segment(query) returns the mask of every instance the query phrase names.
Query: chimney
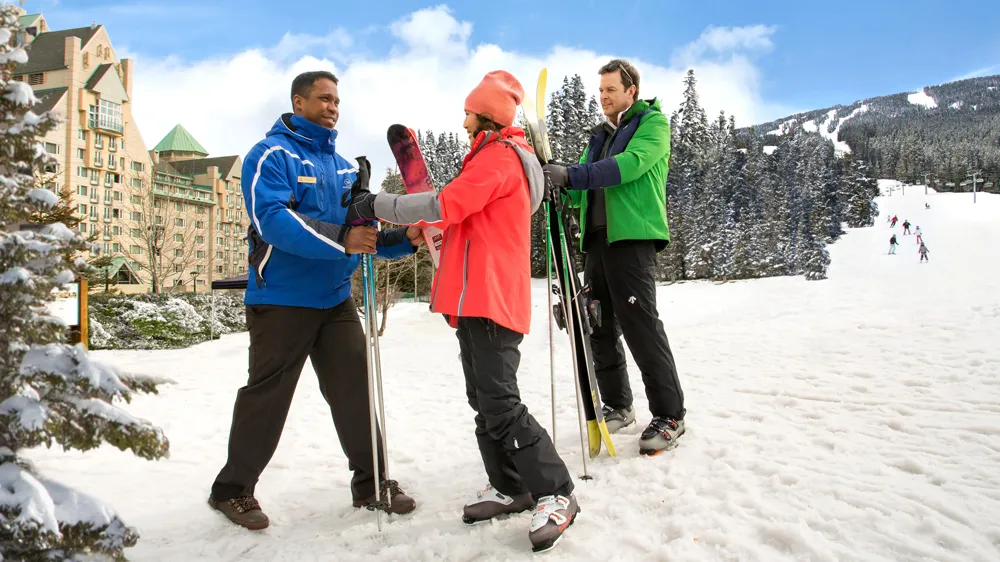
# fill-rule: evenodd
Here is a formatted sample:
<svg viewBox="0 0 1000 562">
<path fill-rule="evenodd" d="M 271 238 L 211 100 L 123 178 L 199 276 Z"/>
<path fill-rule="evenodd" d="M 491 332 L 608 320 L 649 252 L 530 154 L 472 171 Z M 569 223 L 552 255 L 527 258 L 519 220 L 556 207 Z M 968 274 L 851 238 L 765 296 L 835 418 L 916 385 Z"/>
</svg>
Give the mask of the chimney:
<svg viewBox="0 0 1000 562">
<path fill-rule="evenodd" d="M 120 66 L 123 79 L 123 83 L 129 103 L 132 101 L 133 65 L 131 60 L 126 58 L 120 61 Z"/>
<path fill-rule="evenodd" d="M 65 37 L 64 44 L 64 65 L 71 70 L 74 75 L 77 65 L 77 61 L 80 60 L 82 47 L 80 38 L 73 36 Z"/>
<path fill-rule="evenodd" d="M 157 166 L 160 162 L 159 155 L 159 151 L 153 150 L 152 149 L 149 153 L 153 164 Z"/>
</svg>

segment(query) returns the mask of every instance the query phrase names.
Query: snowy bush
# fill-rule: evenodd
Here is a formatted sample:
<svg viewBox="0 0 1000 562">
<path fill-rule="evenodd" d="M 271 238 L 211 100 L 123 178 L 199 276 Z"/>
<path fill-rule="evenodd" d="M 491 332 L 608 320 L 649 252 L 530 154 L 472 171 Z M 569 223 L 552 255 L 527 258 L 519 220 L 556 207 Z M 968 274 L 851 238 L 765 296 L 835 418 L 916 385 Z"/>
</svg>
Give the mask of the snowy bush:
<svg viewBox="0 0 1000 562">
<path fill-rule="evenodd" d="M 30 447 L 59 445 L 65 449 L 90 450 L 105 442 L 150 460 L 167 456 L 169 444 L 161 430 L 124 412 L 114 402 L 129 402 L 133 392 L 154 392 L 161 381 L 128 374 L 90 360 L 82 346 L 67 345 L 68 329 L 59 319 L 43 315 L 54 289 L 83 275 L 87 263 L 71 256 L 88 248 L 86 241 L 59 221 L 43 226 L 37 231 L 20 231 L 19 225 L 51 209 L 58 199 L 37 187 L 35 174 L 52 161 L 38 140 L 56 125 L 50 114 L 36 115 L 28 110 L 38 101 L 28 84 L 11 80 L 15 65 L 29 60 L 24 48 L 14 46 L 13 38 L 19 30 L 18 11 L 11 5 L 0 5 L 0 222 L 0 466 L 0 560 L 43 560 L 124 559 L 123 549 L 137 544 L 138 531 L 126 525 L 110 507 L 93 498 L 41 476 L 21 454 Z"/>
<path fill-rule="evenodd" d="M 216 293 L 215 322 L 211 323 L 211 295 L 186 293 L 170 294 L 155 294 L 149 293 L 128 295 L 95 293 L 90 295 L 88 311 L 91 325 L 89 343 L 91 349 L 167 349 L 187 347 L 210 339 L 213 332 L 216 338 L 223 334 L 245 331 L 245 312 L 242 293 Z"/>
</svg>

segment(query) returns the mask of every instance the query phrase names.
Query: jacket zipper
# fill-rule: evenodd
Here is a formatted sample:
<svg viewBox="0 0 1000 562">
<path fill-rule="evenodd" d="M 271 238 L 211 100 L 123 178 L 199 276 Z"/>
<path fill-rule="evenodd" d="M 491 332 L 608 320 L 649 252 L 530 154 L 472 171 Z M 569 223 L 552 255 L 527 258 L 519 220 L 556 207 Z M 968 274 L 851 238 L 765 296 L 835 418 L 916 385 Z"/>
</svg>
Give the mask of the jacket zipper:
<svg viewBox="0 0 1000 562">
<path fill-rule="evenodd" d="M 465 295 L 468 283 L 468 256 L 471 240 L 466 240 L 463 262 L 463 287 L 459 301 L 457 315 L 462 316 L 462 309 Z"/>
<path fill-rule="evenodd" d="M 266 279 L 264 277 L 264 272 L 265 268 L 268 263 L 272 253 L 274 247 L 273 245 L 269 245 L 261 262 L 259 266 L 258 274 L 261 280 L 263 286 L 266 287 L 267 285 Z"/>
</svg>

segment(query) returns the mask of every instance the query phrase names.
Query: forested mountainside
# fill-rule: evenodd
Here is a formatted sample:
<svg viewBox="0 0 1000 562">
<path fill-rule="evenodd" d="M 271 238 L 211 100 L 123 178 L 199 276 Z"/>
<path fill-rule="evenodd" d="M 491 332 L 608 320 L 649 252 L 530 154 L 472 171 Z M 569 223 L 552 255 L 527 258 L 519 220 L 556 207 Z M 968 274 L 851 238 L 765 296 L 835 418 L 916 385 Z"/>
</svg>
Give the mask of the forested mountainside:
<svg viewBox="0 0 1000 562">
<path fill-rule="evenodd" d="M 876 177 L 891 178 L 914 183 L 923 183 L 925 178 L 939 191 L 972 191 L 968 172 L 979 171 L 979 190 L 1000 192 L 1000 75 L 964 80 L 923 88 L 919 91 L 876 97 L 794 115 L 752 127 L 758 134 L 776 136 L 781 135 L 796 127 L 818 132 L 832 140 L 841 152 L 849 152 L 869 162 Z"/>
</svg>

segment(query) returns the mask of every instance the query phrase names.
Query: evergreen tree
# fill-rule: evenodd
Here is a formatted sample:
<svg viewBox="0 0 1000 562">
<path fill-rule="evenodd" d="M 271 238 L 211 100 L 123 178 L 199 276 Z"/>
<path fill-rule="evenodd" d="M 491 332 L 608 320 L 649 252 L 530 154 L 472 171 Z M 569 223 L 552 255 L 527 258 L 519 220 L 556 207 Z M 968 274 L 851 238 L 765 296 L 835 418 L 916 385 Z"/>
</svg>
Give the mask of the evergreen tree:
<svg viewBox="0 0 1000 562">
<path fill-rule="evenodd" d="M 57 444 L 65 449 L 90 450 L 105 442 L 148 459 L 162 458 L 168 454 L 168 441 L 160 430 L 145 421 L 134 418 L 113 404 L 115 400 L 129 401 L 134 392 L 154 392 L 159 381 L 126 373 L 90 360 L 82 346 L 63 344 L 67 336 L 66 325 L 44 313 L 53 289 L 75 280 L 87 267 L 83 259 L 67 260 L 69 253 L 88 249 L 85 241 L 61 222 L 53 222 L 36 231 L 18 229 L 32 217 L 50 213 L 59 200 L 50 190 L 34 188 L 36 172 L 53 162 L 37 141 L 56 124 L 50 114 L 35 115 L 29 108 L 38 101 L 28 83 L 11 80 L 15 64 L 28 61 L 27 53 L 13 41 L 20 29 L 14 6 L 0 6 L 0 80 L 4 93 L 0 98 L 0 175 L 0 336 L 0 424 L 0 536 L 0 557 L 21 560 L 77 560 L 98 555 L 118 560 L 124 559 L 123 550 L 137 543 L 138 534 L 101 501 L 40 475 L 22 453 L 33 446 Z"/>
</svg>

